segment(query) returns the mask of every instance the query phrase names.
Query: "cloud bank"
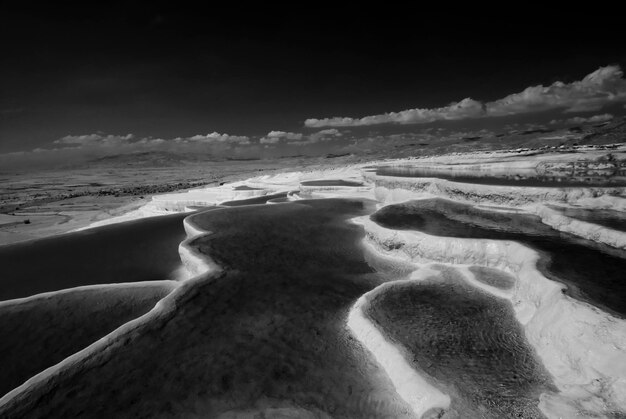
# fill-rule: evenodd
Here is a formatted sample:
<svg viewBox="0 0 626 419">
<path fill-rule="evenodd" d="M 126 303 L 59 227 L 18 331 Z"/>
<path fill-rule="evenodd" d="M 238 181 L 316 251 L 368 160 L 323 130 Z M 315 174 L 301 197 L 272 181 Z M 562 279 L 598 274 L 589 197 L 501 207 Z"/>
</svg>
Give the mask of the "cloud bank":
<svg viewBox="0 0 626 419">
<path fill-rule="evenodd" d="M 110 134 L 102 132 L 67 135 L 50 142 L 48 147 L 38 147 L 32 150 L 0 154 L 0 169 L 29 169 L 77 164 L 96 160 L 105 157 L 137 154 L 149 158 L 149 153 L 166 153 L 183 158 L 206 160 L 228 158 L 240 159 L 263 158 L 274 158 L 293 153 L 294 147 L 298 147 L 298 154 L 317 155 L 330 149 L 341 146 L 338 141 L 331 144 L 332 140 L 342 139 L 344 134 L 333 127 L 306 134 L 286 131 L 271 131 L 265 135 L 252 137 L 215 132 L 167 139 L 150 137 L 144 137 L 133 134 Z"/>
<path fill-rule="evenodd" d="M 303 138 L 303 134 L 299 133 L 288 132 L 280 131 L 271 131 L 265 136 L 260 139 L 260 144 L 275 144 L 281 142 L 281 140 L 295 141 L 299 141 Z"/>
<path fill-rule="evenodd" d="M 626 102 L 626 81 L 620 66 L 607 66 L 590 73 L 581 80 L 570 83 L 556 82 L 548 86 L 539 85 L 529 87 L 522 91 L 491 102 L 485 103 L 469 98 L 439 108 L 423 109 L 418 108 L 369 116 L 361 118 L 337 117 L 320 119 L 310 118 L 305 121 L 305 126 L 313 128 L 328 127 L 344 127 L 367 126 L 382 124 L 419 124 L 443 120 L 454 120 L 512 115 L 558 109 L 568 112 L 580 112 L 597 111 L 610 104 Z"/>
<path fill-rule="evenodd" d="M 572 124 L 595 123 L 600 123 L 610 121 L 615 117 L 609 113 L 604 114 L 600 114 L 589 117 L 575 117 L 563 120 L 554 120 L 550 121 L 550 124 L 559 124 L 563 123 L 568 124 Z"/>
<path fill-rule="evenodd" d="M 68 135 L 51 142 L 49 147 L 39 147 L 32 150 L 0 154 L 0 167 L 8 169 L 13 168 L 25 169 L 43 167 L 52 167 L 56 165 L 75 164 L 104 157 L 137 153 L 149 153 L 153 152 L 172 153 L 183 156 L 210 158 L 252 158 L 260 156 L 260 148 L 258 143 L 253 143 L 249 137 L 217 133 L 201 134 L 191 136 L 168 139 L 148 137 L 139 137 L 133 134 L 127 134 L 117 135 L 98 132 L 90 134 Z"/>
<path fill-rule="evenodd" d="M 485 113 L 485 105 L 480 102 L 467 97 L 460 102 L 456 102 L 444 107 L 431 109 L 411 109 L 398 112 L 393 112 L 377 115 L 368 116 L 358 119 L 343 117 L 338 117 L 323 119 L 307 119 L 304 126 L 311 127 L 327 127 L 325 126 L 338 127 L 367 126 L 389 123 L 406 124 L 411 124 L 426 123 L 441 120 L 455 120 L 483 116 Z"/>
<path fill-rule="evenodd" d="M 99 145 L 106 146 L 117 146 L 117 145 L 129 143 L 136 138 L 133 134 L 121 135 L 108 135 L 101 133 L 93 133 L 95 134 L 75 135 L 69 135 L 54 141 L 55 144 L 80 146 Z"/>
<path fill-rule="evenodd" d="M 176 140 L 180 142 L 183 141 L 195 141 L 203 143 L 227 143 L 246 144 L 250 144 L 250 138 L 246 136 L 240 136 L 224 134 L 214 132 L 209 134 L 203 135 L 195 135 L 191 137 L 185 138 L 177 138 Z"/>
<path fill-rule="evenodd" d="M 69 135 L 56 140 L 53 143 L 58 145 L 82 148 L 95 147 L 108 147 L 139 146 L 156 145 L 165 143 L 169 141 L 179 144 L 189 144 L 193 143 L 202 144 L 250 144 L 250 138 L 246 136 L 239 136 L 226 134 L 222 134 L 215 132 L 204 135 L 200 134 L 187 137 L 179 137 L 172 140 L 168 140 L 150 137 L 138 138 L 133 134 L 119 135 L 113 135 L 100 132 L 99 133 L 76 135 Z"/>
</svg>

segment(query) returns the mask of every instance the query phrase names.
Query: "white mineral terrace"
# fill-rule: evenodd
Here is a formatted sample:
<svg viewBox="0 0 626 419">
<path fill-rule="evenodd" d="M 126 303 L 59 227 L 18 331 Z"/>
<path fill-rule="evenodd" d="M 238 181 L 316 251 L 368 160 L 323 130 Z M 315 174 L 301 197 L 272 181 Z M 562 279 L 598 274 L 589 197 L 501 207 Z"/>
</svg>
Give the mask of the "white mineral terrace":
<svg viewBox="0 0 626 419">
<path fill-rule="evenodd" d="M 415 272 L 408 281 L 420 281 L 429 263 L 443 263 L 458 266 L 468 282 L 498 297 L 509 299 L 528 340 L 552 377 L 559 391 L 541 395 L 540 409 L 549 418 L 575 417 L 582 412 L 602 418 L 608 411 L 626 413 L 626 321 L 589 304 L 572 298 L 561 292 L 564 286 L 543 276 L 536 267 L 538 253 L 518 242 L 437 237 L 416 231 L 401 231 L 384 228 L 364 216 L 352 221 L 364 227 L 366 235 L 363 245 L 372 251 L 415 267 Z M 379 176 L 359 165 L 349 167 L 261 176 L 230 184 L 156 196 L 145 206 L 122 216 L 102 221 L 90 227 L 176 212 L 189 212 L 200 207 L 213 207 L 229 201 L 287 192 L 287 200 L 336 197 L 372 199 L 378 201 L 378 207 L 426 198 L 441 197 L 498 210 L 512 207 L 525 213 L 538 215 L 544 223 L 556 229 L 617 248 L 626 249 L 626 233 L 568 217 L 546 206 L 550 204 L 586 208 L 610 209 L 626 211 L 626 187 L 577 187 L 565 188 L 500 186 L 463 183 L 434 178 L 408 178 Z M 354 335 L 366 347 L 388 375 L 398 393 L 419 417 L 429 409 L 449 406 L 450 398 L 432 385 L 416 371 L 412 370 L 403 353 L 362 314 L 361 307 L 368 296 L 389 285 L 385 284 L 356 300 L 346 322 Z M 428 168 L 439 168 L 453 162 L 460 168 L 488 174 L 490 170 L 520 168 L 526 169 L 548 164 L 552 167 L 566 166 L 577 159 L 596 159 L 607 152 L 592 149 L 584 153 L 532 157 L 523 152 L 497 153 L 482 153 L 379 162 L 386 165 L 410 164 Z M 147 318 L 172 308 L 176 300 L 176 291 L 163 300 L 149 313 L 126 324 L 84 350 L 36 376 L 0 400 L 0 406 L 35 381 L 47 380 L 51 373 L 88 352 L 105 345 L 116 335 L 127 333 Z M 219 268 L 204 255 L 197 255 L 184 241 L 178 249 L 187 272 L 179 277 L 186 282 Z M 471 265 L 496 268 L 512 274 L 517 281 L 511 290 L 503 291 L 478 282 L 466 267 Z M 339 180 L 360 183 L 362 186 L 326 185 L 302 185 L 302 181 Z M 201 234 L 207 234 L 187 219 L 184 224 L 188 240 Z M 622 155 L 626 153 L 623 147 L 611 153 Z M 507 163 L 500 162 L 506 156 L 512 157 Z"/>
</svg>

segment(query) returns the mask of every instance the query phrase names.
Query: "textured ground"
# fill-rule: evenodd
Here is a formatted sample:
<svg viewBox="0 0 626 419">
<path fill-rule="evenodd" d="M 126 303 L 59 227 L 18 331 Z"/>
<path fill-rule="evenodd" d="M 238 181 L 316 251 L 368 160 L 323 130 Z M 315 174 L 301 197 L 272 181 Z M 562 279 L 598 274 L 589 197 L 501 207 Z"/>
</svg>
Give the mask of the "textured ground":
<svg viewBox="0 0 626 419">
<path fill-rule="evenodd" d="M 622 318 L 601 308 L 607 305 L 620 310 L 623 256 L 623 233 L 610 224 L 591 224 L 595 210 L 611 208 L 611 222 L 619 223 L 626 208 L 624 188 L 514 188 L 455 183 L 438 179 L 380 178 L 355 166 L 288 173 L 262 173 L 243 182 L 157 196 L 146 205 L 109 222 L 121 222 L 157 214 L 187 211 L 183 214 L 119 223 L 38 241 L 0 247 L 0 262 L 5 268 L 0 288 L 0 300 L 0 353 L 3 359 L 0 392 L 12 391 L 0 399 L 0 417 L 67 417 L 368 418 L 620 417 L 626 409 L 626 365 L 623 361 L 626 324 Z M 586 151 L 567 154 L 488 153 L 425 159 L 420 163 L 472 170 L 501 166 L 567 168 Z M 603 151 L 590 150 L 584 166 L 603 160 Z"/>
</svg>

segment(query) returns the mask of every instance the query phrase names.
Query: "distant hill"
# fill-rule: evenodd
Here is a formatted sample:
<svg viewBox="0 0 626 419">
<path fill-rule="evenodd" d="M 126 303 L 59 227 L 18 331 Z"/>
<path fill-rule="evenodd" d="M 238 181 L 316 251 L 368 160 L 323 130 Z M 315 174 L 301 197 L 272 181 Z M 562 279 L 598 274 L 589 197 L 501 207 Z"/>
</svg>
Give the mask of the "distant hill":
<svg viewBox="0 0 626 419">
<path fill-rule="evenodd" d="M 367 154 L 368 159 L 397 158 L 408 156 L 440 155 L 456 152 L 463 152 L 526 148 L 534 149 L 568 147 L 579 145 L 600 145 L 620 143 L 626 143 L 626 117 L 618 117 L 609 122 L 594 124 L 589 123 L 563 128 L 547 128 L 500 132 L 490 135 L 459 138 L 443 138 L 427 143 L 401 143 L 384 150 L 376 150 Z"/>
<path fill-rule="evenodd" d="M 126 154 L 111 155 L 102 157 L 88 161 L 87 165 L 91 167 L 96 166 L 117 167 L 115 166 L 134 167 L 160 167 L 179 166 L 186 163 L 196 163 L 204 161 L 212 160 L 211 155 L 183 154 L 161 151 L 150 151 L 148 152 L 141 152 Z"/>
</svg>

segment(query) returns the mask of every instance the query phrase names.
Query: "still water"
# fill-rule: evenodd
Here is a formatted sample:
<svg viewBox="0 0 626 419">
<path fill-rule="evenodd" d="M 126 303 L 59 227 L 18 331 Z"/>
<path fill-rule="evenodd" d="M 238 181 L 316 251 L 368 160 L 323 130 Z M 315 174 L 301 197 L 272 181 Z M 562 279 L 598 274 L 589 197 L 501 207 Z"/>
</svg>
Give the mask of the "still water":
<svg viewBox="0 0 626 419">
<path fill-rule="evenodd" d="M 181 265 L 178 246 L 186 237 L 182 221 L 187 214 L 177 214 L 169 216 L 156 217 L 105 226 L 57 236 L 4 246 L 0 246 L 0 265 L 3 271 L 0 281 L 0 301 L 10 299 L 30 296 L 35 294 L 80 286 L 101 284 L 173 279 L 176 271 Z"/>
<path fill-rule="evenodd" d="M 568 287 L 567 292 L 574 297 L 587 301 L 621 316 L 626 315 L 626 252 L 560 232 L 542 223 L 539 217 L 527 214 L 494 212 L 438 198 L 387 206 L 372 215 L 372 220 L 387 228 L 405 230 L 418 230 L 434 236 L 517 241 L 539 251 L 543 256 L 538 266 L 539 270 L 549 278 L 565 283 Z"/>
<path fill-rule="evenodd" d="M 457 271 L 451 268 L 441 267 L 441 273 L 423 281 L 394 284 L 375 296 L 369 303 L 366 309 L 367 316 L 394 341 L 406 350 L 411 363 L 429 377 L 432 384 L 451 397 L 451 406 L 443 418 L 538 418 L 543 416 L 537 407 L 540 393 L 552 389 L 551 379 L 525 338 L 523 329 L 516 320 L 510 301 L 494 297 L 470 285 L 462 279 Z"/>
<path fill-rule="evenodd" d="M 482 174 L 477 171 L 466 171 L 438 170 L 400 166 L 383 166 L 375 169 L 376 174 L 382 176 L 421 178 L 438 178 L 456 182 L 489 185 L 536 187 L 583 187 L 587 186 L 608 187 L 621 187 L 626 186 L 626 174 L 616 171 L 574 172 L 568 171 L 558 172 L 542 175 L 533 170 L 522 170 L 514 172 L 505 172 L 499 173 L 491 171 Z"/>
<path fill-rule="evenodd" d="M 560 212 L 564 215 L 568 217 L 606 227 L 612 229 L 626 232 L 626 213 L 620 211 L 607 209 L 591 209 L 571 207 L 563 207 L 550 205 L 549 207 Z"/>
</svg>

